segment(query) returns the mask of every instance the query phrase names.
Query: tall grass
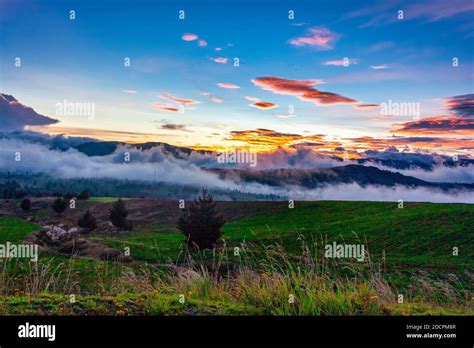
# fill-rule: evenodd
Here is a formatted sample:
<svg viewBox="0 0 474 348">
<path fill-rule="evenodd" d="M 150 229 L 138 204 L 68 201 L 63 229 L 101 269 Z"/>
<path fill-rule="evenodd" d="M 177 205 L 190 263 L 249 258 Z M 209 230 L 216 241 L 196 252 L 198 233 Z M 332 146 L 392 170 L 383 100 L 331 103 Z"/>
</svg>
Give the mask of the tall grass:
<svg viewBox="0 0 474 348">
<path fill-rule="evenodd" d="M 277 244 L 260 246 L 242 244 L 236 257 L 234 248 L 229 248 L 226 243 L 213 251 L 191 252 L 183 249 L 176 262 L 158 266 L 143 263 L 137 264 L 115 264 L 107 262 L 96 262 L 102 266 L 88 267 L 88 282 L 93 278 L 95 294 L 112 295 L 126 293 L 130 294 L 159 293 L 178 299 L 183 294 L 186 302 L 190 300 L 211 301 L 252 306 L 258 313 L 272 315 L 371 315 L 390 314 L 397 305 L 397 295 L 402 292 L 407 303 L 434 306 L 446 306 L 455 305 L 467 309 L 472 303 L 470 289 L 459 290 L 456 277 L 447 280 L 433 279 L 426 273 L 413 274 L 411 289 L 398 289 L 392 284 L 385 270 L 385 262 L 373 263 L 368 250 L 364 262 L 345 260 L 327 259 L 318 254 L 319 244 L 325 244 L 324 240 L 308 242 L 300 236 L 301 249 L 298 255 L 287 253 L 282 245 Z M 42 293 L 75 294 L 90 294 L 90 290 L 86 292 L 82 271 L 77 268 L 73 259 L 57 264 L 51 259 L 33 264 L 0 260 L 0 296 L 23 295 L 34 297 Z"/>
</svg>

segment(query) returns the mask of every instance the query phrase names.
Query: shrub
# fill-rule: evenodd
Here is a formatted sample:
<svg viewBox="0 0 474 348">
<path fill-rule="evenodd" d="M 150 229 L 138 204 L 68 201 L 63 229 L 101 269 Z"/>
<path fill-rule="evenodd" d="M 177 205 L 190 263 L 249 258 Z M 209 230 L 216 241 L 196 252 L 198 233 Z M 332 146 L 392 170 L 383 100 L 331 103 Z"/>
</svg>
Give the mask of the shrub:
<svg viewBox="0 0 474 348">
<path fill-rule="evenodd" d="M 68 201 L 69 201 L 75 197 L 77 196 L 74 193 L 68 192 L 64 195 L 64 198 Z"/>
<path fill-rule="evenodd" d="M 29 211 L 31 208 L 31 201 L 28 199 L 24 199 L 21 203 L 20 205 L 23 210 L 25 211 Z"/>
<path fill-rule="evenodd" d="M 79 194 L 77 198 L 80 200 L 87 200 L 89 199 L 91 195 L 90 195 L 89 191 L 85 190 L 83 191 Z"/>
<path fill-rule="evenodd" d="M 225 222 L 221 216 L 217 214 L 217 210 L 216 205 L 213 201 L 212 195 L 203 188 L 201 196 L 196 200 L 187 208 L 183 210 L 183 214 L 178 221 L 177 226 L 178 229 L 183 232 L 187 239 L 188 246 L 198 249 L 212 249 L 222 234 L 221 229 Z"/>
<path fill-rule="evenodd" d="M 79 218 L 78 222 L 78 226 L 84 229 L 89 232 L 92 231 L 97 228 L 97 221 L 95 217 L 91 214 L 89 210 L 88 210 Z"/>
<path fill-rule="evenodd" d="M 128 212 L 126 208 L 125 203 L 120 199 L 114 203 L 113 204 L 111 209 L 110 210 L 110 219 L 113 225 L 120 229 L 130 230 L 133 228 L 132 227 L 131 223 L 127 220 Z"/>
<path fill-rule="evenodd" d="M 67 206 L 67 201 L 64 199 L 60 197 L 57 197 L 54 201 L 52 205 L 52 208 L 56 213 L 60 214 L 64 212 L 66 210 Z"/>
</svg>

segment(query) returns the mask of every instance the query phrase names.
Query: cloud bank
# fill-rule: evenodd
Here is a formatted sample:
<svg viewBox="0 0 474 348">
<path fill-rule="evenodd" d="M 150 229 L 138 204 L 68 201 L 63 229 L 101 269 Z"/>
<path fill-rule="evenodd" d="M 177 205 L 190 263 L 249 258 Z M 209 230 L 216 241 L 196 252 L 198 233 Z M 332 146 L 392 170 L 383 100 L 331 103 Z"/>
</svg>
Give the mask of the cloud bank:
<svg viewBox="0 0 474 348">
<path fill-rule="evenodd" d="M 24 105 L 12 96 L 10 95 L 0 93 L 0 131 L 7 131 L 20 130 L 27 126 L 40 126 L 53 124 L 58 122 L 58 121 L 49 117 L 39 114 L 32 108 Z"/>
<path fill-rule="evenodd" d="M 163 152 L 163 148 L 159 146 L 146 150 L 142 150 L 129 146 L 119 146 L 115 152 L 109 155 L 89 157 L 70 147 L 89 139 L 77 139 L 71 140 L 61 137 L 55 139 L 29 134 L 29 141 L 21 140 L 17 137 L 0 137 L 0 170 L 44 173 L 56 178 L 109 178 L 171 183 L 199 187 L 206 186 L 210 189 L 238 190 L 244 192 L 258 194 L 271 194 L 301 200 L 352 200 L 397 201 L 401 199 L 408 201 L 447 202 L 461 202 L 474 203 L 474 196 L 472 192 L 462 191 L 443 192 L 435 189 L 419 188 L 370 186 L 362 187 L 356 184 L 343 184 L 314 189 L 290 186 L 273 186 L 237 180 L 224 180 L 218 175 L 203 168 L 218 167 L 215 155 L 193 152 L 185 159 L 179 159 Z M 328 168 L 348 164 L 344 162 L 301 149 L 291 154 L 283 150 L 270 154 L 263 154 L 258 157 L 259 169 L 282 167 Z M 17 151 L 21 152 L 21 162 L 16 162 L 14 158 Z M 123 161 L 125 152 L 130 153 L 130 162 Z M 453 175 L 446 168 L 446 175 Z M 427 174 L 433 178 L 436 174 Z M 470 168 L 466 168 L 467 175 Z"/>
</svg>

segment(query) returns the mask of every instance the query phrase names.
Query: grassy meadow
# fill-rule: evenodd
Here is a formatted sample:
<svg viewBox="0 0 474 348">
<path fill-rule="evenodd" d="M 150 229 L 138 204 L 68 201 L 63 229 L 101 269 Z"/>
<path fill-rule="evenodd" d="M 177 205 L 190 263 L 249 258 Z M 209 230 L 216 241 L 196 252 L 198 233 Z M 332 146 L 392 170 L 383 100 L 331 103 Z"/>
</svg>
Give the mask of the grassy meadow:
<svg viewBox="0 0 474 348">
<path fill-rule="evenodd" d="M 324 201 L 312 202 L 297 202 L 292 210 L 283 202 L 218 202 L 218 207 L 228 222 L 224 225 L 222 241 L 215 250 L 197 252 L 187 250 L 184 236 L 175 229 L 176 202 L 131 199 L 126 201 L 134 227 L 132 231 L 112 231 L 100 227 L 85 238 L 106 246 L 130 251 L 130 259 L 126 262 L 107 261 L 43 250 L 37 263 L 21 260 L 0 260 L 0 314 L 81 315 L 361 315 L 474 314 L 473 288 L 474 280 L 474 206 L 461 204 L 406 203 L 402 210 L 397 203 Z M 45 224 L 62 222 L 71 225 L 85 209 L 90 209 L 105 224 L 107 212 L 114 199 L 103 197 L 81 202 L 74 211 L 66 211 L 63 216 L 54 216 L 42 202 L 34 202 L 32 211 L 13 214 L 12 202 L 3 202 L 3 214 L 0 218 L 0 243 L 22 241 Z M 363 263 L 352 259 L 333 259 L 324 257 L 324 245 L 334 242 L 365 244 L 367 256 Z M 454 247 L 458 248 L 458 255 L 453 255 Z M 403 304 L 399 300 L 399 294 L 403 295 Z"/>
</svg>

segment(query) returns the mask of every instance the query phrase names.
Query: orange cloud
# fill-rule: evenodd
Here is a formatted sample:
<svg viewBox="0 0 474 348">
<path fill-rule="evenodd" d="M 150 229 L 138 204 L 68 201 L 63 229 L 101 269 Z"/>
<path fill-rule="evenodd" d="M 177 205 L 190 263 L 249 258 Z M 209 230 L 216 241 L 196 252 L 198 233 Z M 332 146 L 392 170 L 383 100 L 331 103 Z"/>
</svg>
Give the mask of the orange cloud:
<svg viewBox="0 0 474 348">
<path fill-rule="evenodd" d="M 322 80 L 289 80 L 284 78 L 267 76 L 265 77 L 261 77 L 251 80 L 254 84 L 261 87 L 262 89 L 271 91 L 277 94 L 292 95 L 297 96 L 300 100 L 312 102 L 315 104 L 320 105 L 347 104 L 356 103 L 358 102 L 353 99 L 333 93 L 321 91 L 312 86 L 322 82 Z"/>
<path fill-rule="evenodd" d="M 326 148 L 328 146 L 337 146 L 341 143 L 325 142 L 323 135 L 314 135 L 304 136 L 299 134 L 283 133 L 267 129 L 259 128 L 254 130 L 232 131 L 226 139 L 228 141 L 237 141 L 253 147 L 257 150 L 266 151 L 272 151 L 279 147 L 286 148 L 306 147 L 310 146 L 314 149 L 317 147 L 322 146 Z"/>
<path fill-rule="evenodd" d="M 234 84 L 230 83 L 217 83 L 217 87 L 218 86 L 222 88 L 235 89 L 241 88 L 240 87 Z"/>
<path fill-rule="evenodd" d="M 289 42 L 291 45 L 300 46 L 308 46 L 315 47 L 319 49 L 326 50 L 332 49 L 331 44 L 338 38 L 338 34 L 332 32 L 328 29 L 323 27 L 318 27 L 308 29 L 306 36 L 303 36 L 291 39 Z"/>
<path fill-rule="evenodd" d="M 176 112 L 180 111 L 179 110 L 179 109 L 168 103 L 156 103 L 152 104 L 152 106 L 153 108 L 165 111 Z"/>
<path fill-rule="evenodd" d="M 170 100 L 176 103 L 181 104 L 187 105 L 190 104 L 199 104 L 200 102 L 195 100 L 189 99 L 184 99 L 178 98 L 168 93 L 166 93 L 160 95 L 160 98 Z"/>
<path fill-rule="evenodd" d="M 182 40 L 187 41 L 194 41 L 198 39 L 198 36 L 195 34 L 189 33 L 185 33 L 184 35 L 183 33 Z"/>
<path fill-rule="evenodd" d="M 249 104 L 249 106 L 250 106 L 261 109 L 270 109 L 278 107 L 278 105 L 269 102 L 265 102 L 259 101 L 253 104 Z"/>
<path fill-rule="evenodd" d="M 254 130 L 234 131 L 230 132 L 230 137 L 226 139 L 232 141 L 237 141 L 256 146 L 263 147 L 275 148 L 279 146 L 287 145 L 297 140 L 300 140 L 304 138 L 302 135 L 295 134 L 281 133 L 271 130 L 259 128 Z"/>
</svg>

